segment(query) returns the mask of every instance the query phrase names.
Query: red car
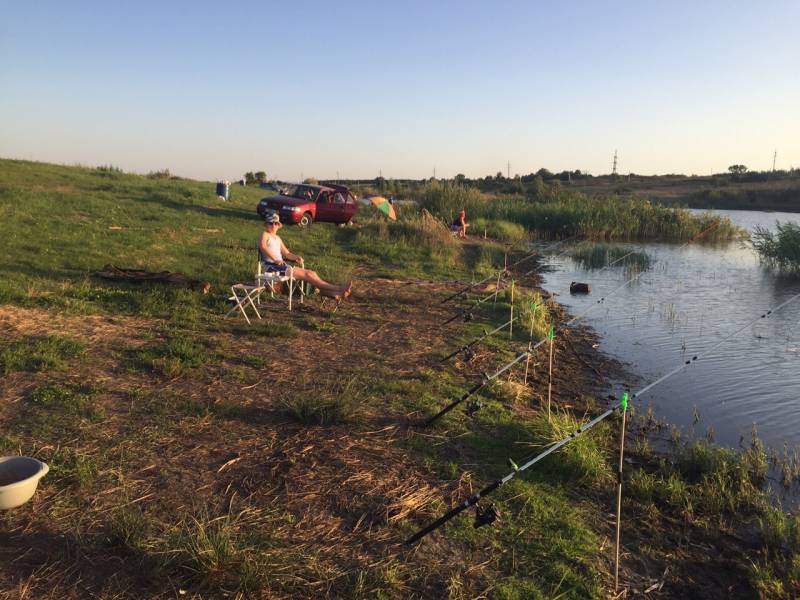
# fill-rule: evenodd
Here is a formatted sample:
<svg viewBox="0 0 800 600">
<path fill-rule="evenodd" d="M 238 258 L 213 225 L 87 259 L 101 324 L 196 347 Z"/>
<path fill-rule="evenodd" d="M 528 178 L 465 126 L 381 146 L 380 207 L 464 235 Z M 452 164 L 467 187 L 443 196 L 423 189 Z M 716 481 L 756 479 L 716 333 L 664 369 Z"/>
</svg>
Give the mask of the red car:
<svg viewBox="0 0 800 600">
<path fill-rule="evenodd" d="M 323 185 L 299 184 L 292 187 L 286 192 L 282 191 L 280 195 L 268 197 L 261 200 L 256 208 L 258 213 L 263 219 L 268 211 L 274 211 L 279 213 L 282 222 L 287 224 L 292 223 L 305 227 L 316 221 L 343 224 L 349 223 L 356 214 L 358 207 L 355 195 L 345 186 L 331 184 Z"/>
</svg>

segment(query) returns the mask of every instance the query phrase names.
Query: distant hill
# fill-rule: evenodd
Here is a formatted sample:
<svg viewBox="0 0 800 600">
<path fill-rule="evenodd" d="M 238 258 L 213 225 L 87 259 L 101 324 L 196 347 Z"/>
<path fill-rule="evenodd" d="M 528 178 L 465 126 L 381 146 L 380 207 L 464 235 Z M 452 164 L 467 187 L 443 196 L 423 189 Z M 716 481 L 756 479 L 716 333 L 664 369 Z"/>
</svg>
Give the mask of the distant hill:
<svg viewBox="0 0 800 600">
<path fill-rule="evenodd" d="M 595 177 L 575 180 L 565 184 L 576 190 L 592 195 L 644 196 L 654 201 L 667 204 L 679 204 L 694 208 L 704 208 L 783 211 L 790 212 L 800 212 L 800 173 L 794 171 L 777 173 L 753 172 L 740 175 L 718 174 L 707 176 L 691 176 L 677 175 L 649 176 L 629 175 Z"/>
</svg>

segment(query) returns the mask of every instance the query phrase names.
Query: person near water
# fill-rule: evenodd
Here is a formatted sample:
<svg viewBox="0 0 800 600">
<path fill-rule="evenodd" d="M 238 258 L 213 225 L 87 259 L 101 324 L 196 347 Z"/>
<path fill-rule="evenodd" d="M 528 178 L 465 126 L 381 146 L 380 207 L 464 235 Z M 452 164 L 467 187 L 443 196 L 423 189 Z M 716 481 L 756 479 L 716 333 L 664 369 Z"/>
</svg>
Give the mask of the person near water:
<svg viewBox="0 0 800 600">
<path fill-rule="evenodd" d="M 290 274 L 297 280 L 305 281 L 318 288 L 323 295 L 339 300 L 349 297 L 352 291 L 352 281 L 345 286 L 338 286 L 327 282 L 320 278 L 315 271 L 303 268 L 304 262 L 303 257 L 290 252 L 277 234 L 282 225 L 278 213 L 272 212 L 267 214 L 264 225 L 264 230 L 260 236 L 258 244 L 259 252 L 265 273 L 276 272 L 282 275 Z M 293 267 L 286 264 L 286 260 L 292 261 L 299 265 Z"/>
<path fill-rule="evenodd" d="M 457 218 L 453 222 L 451 226 L 451 230 L 458 233 L 458 237 L 462 239 L 466 239 L 466 233 L 467 229 L 470 225 L 466 221 L 465 212 L 466 211 L 462 209 L 459 213 Z"/>
</svg>

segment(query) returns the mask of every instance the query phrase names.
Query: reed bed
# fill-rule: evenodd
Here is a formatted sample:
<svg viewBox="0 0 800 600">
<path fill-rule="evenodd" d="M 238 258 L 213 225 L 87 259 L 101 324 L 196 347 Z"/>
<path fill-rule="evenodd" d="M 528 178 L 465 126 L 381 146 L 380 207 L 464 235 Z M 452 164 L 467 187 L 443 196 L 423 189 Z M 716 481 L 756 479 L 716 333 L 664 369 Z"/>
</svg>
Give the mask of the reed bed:
<svg viewBox="0 0 800 600">
<path fill-rule="evenodd" d="M 592 197 L 555 186 L 550 188 L 544 195 L 531 198 L 522 196 L 485 194 L 475 189 L 445 182 L 434 181 L 424 185 L 418 193 L 417 200 L 423 207 L 447 220 L 454 218 L 461 209 L 466 210 L 469 217 L 512 222 L 520 225 L 539 238 L 560 238 L 573 236 L 601 240 L 649 240 L 682 241 L 702 235 L 704 240 L 728 240 L 742 237 L 745 233 L 727 218 L 711 214 L 696 215 L 683 208 L 672 208 L 653 203 L 643 198 L 625 199 L 613 197 Z"/>
</svg>

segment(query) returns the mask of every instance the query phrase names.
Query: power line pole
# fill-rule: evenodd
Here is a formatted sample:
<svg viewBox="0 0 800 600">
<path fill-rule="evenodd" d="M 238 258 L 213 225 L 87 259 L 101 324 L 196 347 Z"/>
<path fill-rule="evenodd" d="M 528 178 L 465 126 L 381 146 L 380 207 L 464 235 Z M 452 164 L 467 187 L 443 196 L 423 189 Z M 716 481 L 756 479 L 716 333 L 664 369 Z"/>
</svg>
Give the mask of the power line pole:
<svg viewBox="0 0 800 600">
<path fill-rule="evenodd" d="M 510 161 L 508 161 L 507 164 L 507 179 L 510 179 Z"/>
<path fill-rule="evenodd" d="M 775 172 L 776 168 L 776 162 L 777 150 L 775 150 L 773 157 L 773 162 L 772 171 Z"/>
<path fill-rule="evenodd" d="M 433 178 L 435 181 L 436 177 L 436 168 L 434 165 L 433 170 Z"/>
<path fill-rule="evenodd" d="M 617 151 L 615 148 L 615 151 L 613 159 L 613 164 L 612 175 L 617 175 Z"/>
</svg>

